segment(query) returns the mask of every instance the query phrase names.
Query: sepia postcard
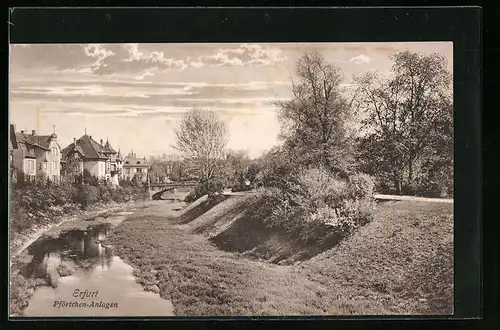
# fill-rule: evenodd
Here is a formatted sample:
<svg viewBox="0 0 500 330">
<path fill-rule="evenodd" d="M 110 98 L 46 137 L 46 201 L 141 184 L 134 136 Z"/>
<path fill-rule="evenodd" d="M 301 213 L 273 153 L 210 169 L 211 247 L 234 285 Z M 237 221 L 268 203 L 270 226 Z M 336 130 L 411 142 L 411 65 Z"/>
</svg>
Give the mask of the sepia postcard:
<svg viewBox="0 0 500 330">
<path fill-rule="evenodd" d="M 10 281 L 9 296 L 10 316 L 21 317 L 285 316 L 452 315 L 454 311 L 454 165 L 453 42 L 279 43 L 185 43 L 11 44 L 9 73 L 10 233 Z"/>
</svg>

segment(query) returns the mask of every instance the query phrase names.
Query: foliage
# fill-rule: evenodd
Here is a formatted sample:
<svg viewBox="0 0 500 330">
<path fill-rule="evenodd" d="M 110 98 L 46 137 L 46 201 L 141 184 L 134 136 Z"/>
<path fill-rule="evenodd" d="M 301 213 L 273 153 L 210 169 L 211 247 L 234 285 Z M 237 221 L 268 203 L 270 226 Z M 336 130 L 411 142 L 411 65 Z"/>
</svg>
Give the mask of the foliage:
<svg viewBox="0 0 500 330">
<path fill-rule="evenodd" d="M 229 171 L 228 175 L 232 180 L 236 180 L 245 175 L 247 169 L 250 164 L 250 159 L 247 152 L 243 150 L 239 150 L 237 151 L 233 150 L 229 150 L 226 155 L 226 162 L 225 166 Z"/>
<path fill-rule="evenodd" d="M 35 177 L 36 183 L 37 185 L 41 186 L 45 186 L 47 182 L 47 175 L 42 171 L 37 171 L 36 178 Z"/>
<path fill-rule="evenodd" d="M 231 191 L 234 192 L 248 191 L 254 189 L 255 187 L 250 180 L 247 179 L 241 174 L 239 179 L 238 179 L 237 183 L 232 186 Z M 246 181 L 248 180 L 249 182 Z"/>
<path fill-rule="evenodd" d="M 81 204 L 84 208 L 98 200 L 98 190 L 96 186 L 91 185 L 87 183 L 84 184 L 78 187 L 76 201 Z"/>
<path fill-rule="evenodd" d="M 224 158 L 224 153 L 227 142 L 227 128 L 224 122 L 219 118 L 215 112 L 208 110 L 203 110 L 193 109 L 185 114 L 179 126 L 175 131 L 176 139 L 176 143 L 174 147 L 196 168 L 202 180 L 206 180 L 211 178 L 216 175 L 220 164 L 220 160 Z"/>
<path fill-rule="evenodd" d="M 143 174 L 141 173 L 136 173 L 138 174 L 134 174 L 134 175 L 130 181 L 132 187 L 140 187 L 142 186 Z"/>
<path fill-rule="evenodd" d="M 347 124 L 351 116 L 349 103 L 341 91 L 342 73 L 340 69 L 329 63 L 318 53 L 308 53 L 298 60 L 296 70 L 296 78 L 292 83 L 293 100 L 277 102 L 280 109 L 279 116 L 281 124 L 281 136 L 285 141 L 285 146 L 301 165 L 307 166 L 320 164 L 337 173 L 345 174 L 350 171 L 354 163 L 354 154 L 352 136 Z"/>
<path fill-rule="evenodd" d="M 316 222 L 325 224 L 344 233 L 348 233 L 371 220 L 374 209 L 373 194 L 373 180 L 365 174 L 353 174 L 347 179 L 341 179 L 322 167 L 302 170 L 296 177 L 290 177 L 283 179 L 284 183 L 279 186 L 273 186 L 259 189 L 259 195 L 264 203 L 260 215 L 270 227 L 288 227 L 293 228 L 309 226 Z"/>
<path fill-rule="evenodd" d="M 246 177 L 250 182 L 254 183 L 254 180 L 255 182 L 257 176 L 261 169 L 259 165 L 257 163 L 253 163 L 249 165 L 249 166 L 246 173 Z"/>
<path fill-rule="evenodd" d="M 83 174 L 83 182 L 90 185 L 95 186 L 97 186 L 99 182 L 98 178 L 90 173 L 90 171 L 86 169 L 84 169 Z"/>
<path fill-rule="evenodd" d="M 223 180 L 219 178 L 213 178 L 201 182 L 195 187 L 193 191 L 190 192 L 188 196 L 186 196 L 185 200 L 188 204 L 198 199 L 203 196 L 208 195 L 209 198 L 216 196 L 221 194 L 225 186 Z"/>
<path fill-rule="evenodd" d="M 73 213 L 80 208 L 87 208 L 92 205 L 99 203 L 122 202 L 149 198 L 149 194 L 145 189 L 130 185 L 127 187 L 116 187 L 91 177 L 90 182 L 94 182 L 95 186 L 88 183 L 83 184 L 68 180 L 64 180 L 60 183 L 40 184 L 27 183 L 22 181 L 12 185 L 10 207 L 10 222 L 12 233 L 19 233 L 29 229 L 35 225 L 43 225 L 55 220 L 58 216 L 69 215 Z M 123 185 L 128 181 L 122 181 Z"/>
<path fill-rule="evenodd" d="M 392 76 L 382 79 L 375 73 L 367 73 L 355 78 L 358 87 L 356 101 L 357 106 L 365 113 L 366 117 L 363 123 L 368 133 L 362 138 L 359 158 L 364 170 L 377 176 L 382 192 L 432 194 L 437 185 L 450 185 L 444 182 L 429 185 L 425 188 L 425 182 L 434 181 L 443 173 L 440 169 L 445 170 L 447 179 L 453 176 L 449 169 L 452 162 L 453 118 L 450 92 L 451 76 L 447 69 L 447 63 L 442 55 L 434 54 L 427 55 L 405 51 L 396 53 L 393 58 Z"/>
<path fill-rule="evenodd" d="M 300 166 L 290 153 L 284 148 L 275 147 L 260 159 L 260 171 L 255 175 L 255 186 L 278 187 L 285 187 L 287 178 L 292 177 L 298 172 Z"/>
</svg>

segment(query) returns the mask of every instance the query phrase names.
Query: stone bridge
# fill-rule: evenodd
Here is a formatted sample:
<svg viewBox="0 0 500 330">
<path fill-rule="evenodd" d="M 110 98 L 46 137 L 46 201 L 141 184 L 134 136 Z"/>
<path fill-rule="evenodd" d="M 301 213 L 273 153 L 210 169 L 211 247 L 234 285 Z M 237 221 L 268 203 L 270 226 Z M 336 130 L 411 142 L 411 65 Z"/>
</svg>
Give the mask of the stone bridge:
<svg viewBox="0 0 500 330">
<path fill-rule="evenodd" d="M 194 181 L 187 181 L 185 182 L 181 182 L 159 183 L 151 183 L 149 187 L 149 191 L 152 199 L 157 200 L 164 199 L 162 194 L 169 192 L 187 192 L 194 188 L 198 183 Z"/>
</svg>

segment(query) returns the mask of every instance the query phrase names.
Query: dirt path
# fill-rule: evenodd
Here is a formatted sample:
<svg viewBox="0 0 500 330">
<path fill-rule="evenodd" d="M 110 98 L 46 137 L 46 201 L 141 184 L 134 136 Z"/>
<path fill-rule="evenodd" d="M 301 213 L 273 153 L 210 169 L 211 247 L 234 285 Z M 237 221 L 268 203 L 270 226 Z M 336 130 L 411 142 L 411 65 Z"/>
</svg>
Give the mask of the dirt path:
<svg viewBox="0 0 500 330">
<path fill-rule="evenodd" d="M 426 202 L 437 203 L 445 203 L 452 204 L 454 203 L 454 199 L 435 198 L 430 198 L 411 196 L 390 195 L 380 194 L 375 194 L 374 197 L 375 199 L 382 200 L 404 201 Z"/>
</svg>

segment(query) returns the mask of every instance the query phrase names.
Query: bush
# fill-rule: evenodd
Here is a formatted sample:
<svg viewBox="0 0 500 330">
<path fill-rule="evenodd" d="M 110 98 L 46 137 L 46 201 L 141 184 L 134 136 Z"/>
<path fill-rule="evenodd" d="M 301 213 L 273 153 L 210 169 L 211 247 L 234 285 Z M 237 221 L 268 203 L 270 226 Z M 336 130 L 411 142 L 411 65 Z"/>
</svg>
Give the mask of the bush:
<svg viewBox="0 0 500 330">
<path fill-rule="evenodd" d="M 49 221 L 53 221 L 58 216 L 66 214 L 73 214 L 80 207 L 85 208 L 92 204 L 101 203 L 118 202 L 120 203 L 132 200 L 139 200 L 149 198 L 149 194 L 146 189 L 139 187 L 131 187 L 125 188 L 112 186 L 104 182 L 99 182 L 97 179 L 93 181 L 99 185 L 95 186 L 88 183 L 83 184 L 69 180 L 64 180 L 58 184 L 34 184 L 23 182 L 19 182 L 12 186 L 11 195 L 10 222 L 13 233 L 18 233 L 27 229 L 36 224 L 44 224 Z"/>
<path fill-rule="evenodd" d="M 205 195 L 206 195 L 210 198 L 223 192 L 225 186 L 223 180 L 217 178 L 214 178 L 201 182 L 196 186 L 194 190 L 189 193 L 185 200 L 188 204 L 196 200 Z"/>
<path fill-rule="evenodd" d="M 79 187 L 77 191 L 76 202 L 82 205 L 83 209 L 87 207 L 98 200 L 98 188 L 94 186 L 87 183 Z"/>
<path fill-rule="evenodd" d="M 354 174 L 346 180 L 337 178 L 324 168 L 312 168 L 301 171 L 295 178 L 282 179 L 284 183 L 279 187 L 260 188 L 258 194 L 262 198 L 263 208 L 267 214 L 260 215 L 267 225 L 294 228 L 308 225 L 307 223 L 319 222 L 342 231 L 348 232 L 370 221 L 374 209 L 373 192 L 374 184 L 372 179 L 364 174 Z"/>
<path fill-rule="evenodd" d="M 241 176 L 238 181 L 231 189 L 232 192 L 236 192 L 247 191 L 251 190 L 255 188 L 253 184 L 251 182 L 248 186 L 246 183 L 247 180 L 242 176 Z M 250 181 L 249 179 L 248 181 Z"/>
</svg>

